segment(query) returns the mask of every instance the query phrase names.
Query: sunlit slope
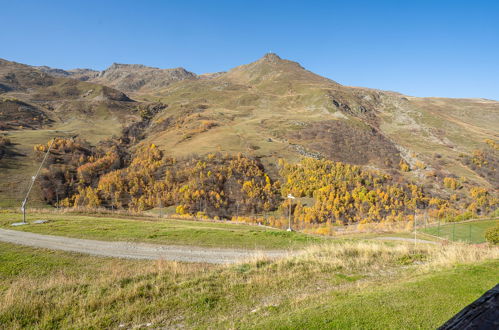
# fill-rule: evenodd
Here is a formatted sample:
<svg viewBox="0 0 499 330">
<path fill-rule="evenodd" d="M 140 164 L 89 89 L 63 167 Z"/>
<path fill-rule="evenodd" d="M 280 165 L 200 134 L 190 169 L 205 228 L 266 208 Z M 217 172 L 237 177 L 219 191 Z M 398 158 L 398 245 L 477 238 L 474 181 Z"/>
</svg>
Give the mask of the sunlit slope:
<svg viewBox="0 0 499 330">
<path fill-rule="evenodd" d="M 168 105 L 167 109 L 155 117 L 147 131 L 145 143 L 155 143 L 168 152 L 180 156 L 218 151 L 251 153 L 273 164 L 276 158 L 297 159 L 302 156 L 324 157 L 336 160 L 388 169 L 397 169 L 401 158 L 409 163 L 417 176 L 424 176 L 426 170 L 444 170 L 459 177 L 464 176 L 478 183 L 488 185 L 485 181 L 464 165 L 459 155 L 468 155 L 484 145 L 486 139 L 498 140 L 499 102 L 476 99 L 416 98 L 392 92 L 344 86 L 306 70 L 297 63 L 281 59 L 276 54 L 268 54 L 258 61 L 235 68 L 225 73 L 209 78 L 177 82 L 153 94 L 143 94 L 138 97 L 147 100 L 160 100 Z"/>
<path fill-rule="evenodd" d="M 253 63 L 236 68 L 215 78 L 179 82 L 145 99 L 153 100 L 157 98 L 169 105 L 168 109 L 157 117 L 150 129 L 148 141 L 157 143 L 173 153 L 182 154 L 199 151 L 204 152 L 219 150 L 233 152 L 249 152 L 258 156 L 295 157 L 305 154 L 324 151 L 306 147 L 309 141 L 295 137 L 293 133 L 305 129 L 312 124 L 327 121 L 342 121 L 353 130 L 372 129 L 364 124 L 364 119 L 373 115 L 362 113 L 366 107 L 374 105 L 376 91 L 366 91 L 367 96 L 344 87 L 332 81 L 316 75 L 304 69 L 296 63 L 281 59 L 271 54 Z"/>
</svg>

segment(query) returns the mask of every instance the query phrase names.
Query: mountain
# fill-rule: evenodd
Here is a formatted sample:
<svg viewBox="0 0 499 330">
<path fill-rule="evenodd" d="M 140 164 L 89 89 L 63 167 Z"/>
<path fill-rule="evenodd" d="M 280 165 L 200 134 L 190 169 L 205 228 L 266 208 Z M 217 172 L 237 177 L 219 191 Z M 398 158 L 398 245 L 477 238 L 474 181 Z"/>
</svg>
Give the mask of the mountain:
<svg viewBox="0 0 499 330">
<path fill-rule="evenodd" d="M 381 90 L 346 86 L 308 71 L 296 62 L 283 59 L 275 54 L 267 54 L 254 62 L 217 74 L 197 75 L 182 69 L 160 69 L 139 65 L 115 64 L 101 72 L 83 69 L 68 71 L 29 66 L 7 61 L 0 61 L 0 97 L 2 104 L 0 118 L 4 130 L 18 146 L 17 154 L 30 154 L 29 148 L 40 140 L 25 137 L 25 132 L 46 138 L 56 130 L 68 135 L 79 134 L 95 143 L 112 135 L 126 134 L 134 137 L 137 146 L 153 143 L 168 154 L 179 157 L 220 151 L 235 154 L 240 152 L 259 158 L 270 173 L 276 173 L 277 159 L 296 161 L 303 157 L 323 158 L 365 166 L 414 180 L 428 189 L 449 196 L 455 192 L 442 190 L 442 178 L 451 177 L 490 189 L 498 189 L 496 164 L 498 159 L 496 146 L 499 139 L 499 101 L 480 99 L 418 98 Z M 16 121 L 25 118 L 21 129 Z M 131 93 L 133 100 L 124 93 Z"/>
<path fill-rule="evenodd" d="M 174 82 L 186 79 L 195 79 L 197 76 L 193 73 L 188 71 L 183 68 L 163 69 L 155 68 L 137 64 L 120 64 L 114 63 L 107 69 L 99 73 L 99 75 L 95 78 L 91 80 L 126 92 L 139 92 L 151 91 L 158 88 L 165 87 Z"/>
<path fill-rule="evenodd" d="M 83 81 L 87 81 L 92 79 L 99 75 L 99 71 L 94 70 L 90 69 L 74 69 L 66 71 L 66 70 L 48 67 L 49 66 L 39 66 L 37 67 L 33 67 L 45 73 L 58 77 L 64 77 L 71 78 Z"/>
<path fill-rule="evenodd" d="M 59 77 L 66 77 L 84 81 L 88 81 L 101 84 L 118 89 L 127 93 L 152 91 L 156 89 L 165 87 L 174 82 L 186 79 L 197 79 L 197 75 L 182 68 L 166 69 L 161 69 L 138 64 L 123 64 L 113 63 L 110 67 L 102 71 L 97 71 L 89 69 L 79 69 L 65 70 L 41 66 L 35 68 L 52 76 Z"/>
<path fill-rule="evenodd" d="M 128 109 L 132 107 L 134 102 L 124 93 L 109 87 L 68 78 L 55 76 L 26 65 L 8 61 L 0 60 L 0 106 L 2 126 L 14 126 L 18 128 L 41 128 L 51 123 L 59 123 L 78 119 L 85 120 L 101 120 L 105 117 L 111 115 L 122 118 L 120 111 L 124 108 Z"/>
</svg>

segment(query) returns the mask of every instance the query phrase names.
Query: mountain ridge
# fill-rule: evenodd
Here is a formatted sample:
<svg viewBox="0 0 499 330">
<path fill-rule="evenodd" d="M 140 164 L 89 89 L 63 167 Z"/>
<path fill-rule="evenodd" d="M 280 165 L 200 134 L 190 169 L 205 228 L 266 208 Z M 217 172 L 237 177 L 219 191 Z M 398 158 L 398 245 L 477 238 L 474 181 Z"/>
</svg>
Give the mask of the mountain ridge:
<svg viewBox="0 0 499 330">
<path fill-rule="evenodd" d="M 56 77 L 63 77 L 103 84 L 115 88 L 122 90 L 124 92 L 138 92 L 142 90 L 152 90 L 158 88 L 165 87 L 173 82 L 185 79 L 193 79 L 199 76 L 181 67 L 164 69 L 148 66 L 141 64 L 127 64 L 114 62 L 106 69 L 101 71 L 79 68 L 66 70 L 44 66 L 36 66 L 33 68 Z"/>
<path fill-rule="evenodd" d="M 222 75 L 239 68 L 264 62 L 273 63 L 289 63 L 298 67 L 320 78 L 325 79 L 337 84 L 340 84 L 331 78 L 321 76 L 304 68 L 300 63 L 282 58 L 277 53 L 266 53 L 260 58 L 250 63 L 237 66 L 229 70 L 225 71 L 209 73 L 196 73 L 189 71 L 182 67 L 170 68 L 162 68 L 141 64 L 122 63 L 114 62 L 105 69 L 100 71 L 88 68 L 77 68 L 66 70 L 67 69 L 54 68 L 46 66 L 32 66 L 36 69 L 54 76 L 70 77 L 76 79 L 85 81 L 94 79 L 99 76 L 102 76 L 104 72 L 108 71 L 115 68 L 142 68 L 151 70 L 166 71 L 172 71 L 174 70 L 183 71 L 192 76 L 201 79 L 210 79 Z M 359 86 L 354 86 L 341 84 L 342 86 L 355 89 L 364 89 L 384 92 L 398 94 L 408 98 L 427 98 L 450 99 L 475 100 L 481 100 L 495 102 L 499 102 L 499 100 L 477 97 L 454 97 L 432 96 L 416 96 L 405 94 L 401 92 L 393 90 L 385 90 L 378 88 Z M 110 83 L 103 80 L 98 83 Z M 127 90 L 127 92 L 134 92 L 137 90 Z M 161 85 L 156 88 L 161 88 Z"/>
</svg>

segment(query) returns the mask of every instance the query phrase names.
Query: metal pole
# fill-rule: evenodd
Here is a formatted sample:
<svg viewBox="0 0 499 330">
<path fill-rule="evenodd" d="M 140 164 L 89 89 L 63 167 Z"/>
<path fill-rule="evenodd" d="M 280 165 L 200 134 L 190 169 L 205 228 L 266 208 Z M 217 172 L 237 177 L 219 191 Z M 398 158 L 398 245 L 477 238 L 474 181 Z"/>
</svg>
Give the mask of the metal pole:
<svg viewBox="0 0 499 330">
<path fill-rule="evenodd" d="M 289 206 L 288 223 L 288 227 L 287 231 L 292 231 L 291 224 L 291 212 L 292 200 L 296 198 L 292 195 L 290 194 L 289 193 L 287 197 L 289 201 Z"/>
<path fill-rule="evenodd" d="M 452 237 L 452 241 L 455 241 L 455 223 L 453 223 L 453 228 Z"/>
<path fill-rule="evenodd" d="M 472 243 L 471 239 L 472 235 L 472 226 L 470 222 L 469 227 L 469 243 Z"/>
<path fill-rule="evenodd" d="M 37 171 L 34 176 L 33 176 L 26 195 L 21 207 L 23 212 L 23 223 L 26 224 L 26 208 L 28 199 L 30 192 L 39 173 L 42 168 L 44 163 L 47 158 L 53 144 L 55 140 L 55 137 L 51 142 L 43 159 Z"/>
<path fill-rule="evenodd" d="M 416 217 L 416 211 L 415 209 L 414 216 L 414 248 L 416 248 L 417 242 L 417 231 L 416 224 L 417 226 Z"/>
</svg>

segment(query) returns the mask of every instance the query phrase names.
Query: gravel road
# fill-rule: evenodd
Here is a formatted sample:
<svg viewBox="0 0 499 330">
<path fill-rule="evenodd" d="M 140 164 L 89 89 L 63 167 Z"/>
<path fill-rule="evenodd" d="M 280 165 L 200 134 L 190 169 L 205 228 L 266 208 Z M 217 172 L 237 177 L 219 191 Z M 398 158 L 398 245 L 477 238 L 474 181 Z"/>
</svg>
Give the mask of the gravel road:
<svg viewBox="0 0 499 330">
<path fill-rule="evenodd" d="M 160 245 L 143 243 L 115 242 L 71 238 L 59 236 L 45 235 L 12 230 L 0 229 L 0 241 L 34 247 L 75 252 L 99 256 L 135 259 L 145 259 L 154 260 L 158 259 L 189 262 L 197 262 L 218 264 L 239 262 L 257 256 L 272 258 L 278 258 L 288 255 L 290 251 L 280 250 L 255 250 L 233 249 L 211 248 L 192 246 Z"/>
</svg>

